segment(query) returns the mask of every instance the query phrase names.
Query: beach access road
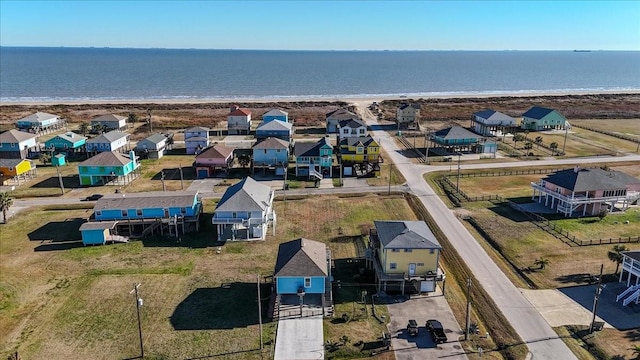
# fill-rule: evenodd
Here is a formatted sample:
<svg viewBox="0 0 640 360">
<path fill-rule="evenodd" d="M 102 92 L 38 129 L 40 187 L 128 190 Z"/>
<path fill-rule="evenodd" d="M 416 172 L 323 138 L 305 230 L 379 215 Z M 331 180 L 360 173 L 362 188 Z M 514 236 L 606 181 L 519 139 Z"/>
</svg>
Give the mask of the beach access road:
<svg viewBox="0 0 640 360">
<path fill-rule="evenodd" d="M 427 171 L 424 166 L 417 166 L 401 155 L 400 149 L 387 131 L 380 130 L 377 126 L 373 133 L 406 180 L 411 192 L 415 194 L 429 212 L 453 246 L 474 274 L 482 286 L 493 300 L 528 347 L 530 352 L 534 359 L 563 360 L 572 360 L 576 357 L 537 310 L 510 281 L 458 219 L 423 178 L 423 174 Z M 369 125 L 376 125 L 377 121 L 366 105 L 359 108 L 361 114 Z"/>
</svg>

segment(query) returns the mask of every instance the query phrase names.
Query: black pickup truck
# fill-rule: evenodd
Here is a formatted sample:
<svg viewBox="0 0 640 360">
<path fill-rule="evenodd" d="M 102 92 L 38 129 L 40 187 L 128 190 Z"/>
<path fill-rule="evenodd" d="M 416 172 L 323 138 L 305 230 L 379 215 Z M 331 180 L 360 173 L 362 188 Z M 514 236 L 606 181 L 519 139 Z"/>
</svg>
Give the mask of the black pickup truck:
<svg viewBox="0 0 640 360">
<path fill-rule="evenodd" d="M 419 331 L 418 329 L 418 325 L 416 321 L 416 320 L 411 319 L 413 320 L 409 320 L 407 327 L 407 331 L 410 336 L 417 336 Z"/>
<path fill-rule="evenodd" d="M 440 343 L 444 343 L 447 342 L 447 338 L 442 325 L 439 321 L 431 319 L 426 322 L 426 327 L 431 333 L 433 340 L 436 344 Z"/>
</svg>

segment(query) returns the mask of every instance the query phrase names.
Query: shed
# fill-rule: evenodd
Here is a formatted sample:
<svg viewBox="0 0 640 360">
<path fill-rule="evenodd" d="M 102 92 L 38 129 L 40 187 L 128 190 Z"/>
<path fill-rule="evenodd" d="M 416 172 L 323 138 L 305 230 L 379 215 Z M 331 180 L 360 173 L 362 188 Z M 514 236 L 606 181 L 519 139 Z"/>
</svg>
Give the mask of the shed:
<svg viewBox="0 0 640 360">
<path fill-rule="evenodd" d="M 107 240 L 111 240 L 111 230 L 115 229 L 116 222 L 112 221 L 105 221 L 101 222 L 91 222 L 83 223 L 80 227 L 80 231 L 82 236 L 82 240 L 84 245 L 101 245 L 105 244 Z"/>
<path fill-rule="evenodd" d="M 52 157 L 51 162 L 52 166 L 59 166 L 66 165 L 66 158 L 65 154 L 57 154 Z"/>
</svg>

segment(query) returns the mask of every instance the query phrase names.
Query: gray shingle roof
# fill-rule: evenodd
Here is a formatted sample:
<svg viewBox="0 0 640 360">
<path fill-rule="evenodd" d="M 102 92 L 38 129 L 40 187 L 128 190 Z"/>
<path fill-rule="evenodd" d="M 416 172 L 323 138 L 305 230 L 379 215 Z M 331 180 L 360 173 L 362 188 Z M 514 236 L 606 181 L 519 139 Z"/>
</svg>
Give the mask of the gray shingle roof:
<svg viewBox="0 0 640 360">
<path fill-rule="evenodd" d="M 29 160 L 19 159 L 8 159 L 0 158 L 0 167 L 9 167 L 14 168 L 23 161 L 27 161 Z"/>
<path fill-rule="evenodd" d="M 289 142 L 286 141 L 278 138 L 269 137 L 257 143 L 253 146 L 253 149 L 287 149 L 289 146 Z"/>
<path fill-rule="evenodd" d="M 119 121 L 127 119 L 127 117 L 113 114 L 105 114 L 100 116 L 99 116 L 91 120 L 91 122 L 108 122 Z"/>
<path fill-rule="evenodd" d="M 429 249 L 433 248 L 440 249 L 441 247 L 434 234 L 423 221 L 374 221 L 374 222 L 380 241 L 384 248 L 388 248 Z"/>
<path fill-rule="evenodd" d="M 535 119 L 541 119 L 548 115 L 550 113 L 554 111 L 553 109 L 544 108 L 542 107 L 535 106 L 533 107 L 523 114 L 523 118 L 524 117 Z"/>
<path fill-rule="evenodd" d="M 320 148 L 326 144 L 332 146 L 327 142 L 326 138 L 322 138 L 317 142 L 314 143 L 310 142 L 296 142 L 294 146 L 294 155 L 297 157 L 316 157 L 320 155 Z"/>
<path fill-rule="evenodd" d="M 20 131 L 13 129 L 0 133 L 0 143 L 17 143 L 31 139 L 38 137 L 31 133 Z"/>
<path fill-rule="evenodd" d="M 277 257 L 274 276 L 294 276 L 298 277 L 327 276 L 327 258 L 326 245 L 323 243 L 303 238 L 302 238 L 280 244 Z"/>
<path fill-rule="evenodd" d="M 436 131 L 435 136 L 443 138 L 447 140 L 460 139 L 480 139 L 480 136 L 462 127 L 458 126 L 454 126 L 452 127 Z"/>
<path fill-rule="evenodd" d="M 343 146 L 341 145 L 355 146 L 360 143 L 364 146 L 369 146 L 369 144 L 375 140 L 370 136 L 365 136 L 367 137 L 355 137 L 345 138 L 340 141 L 340 145 Z"/>
<path fill-rule="evenodd" d="M 79 166 L 123 166 L 132 161 L 128 156 L 115 152 L 102 152 L 80 163 Z"/>
<path fill-rule="evenodd" d="M 74 143 L 83 139 L 86 139 L 86 137 L 82 135 L 71 132 L 67 132 L 69 133 L 61 134 L 57 135 L 56 137 L 60 138 L 69 142 Z"/>
<path fill-rule="evenodd" d="M 341 128 L 348 127 L 354 129 L 362 127 L 366 128 L 366 124 L 362 121 L 360 119 L 352 118 L 353 119 L 348 119 L 339 121 L 339 127 Z"/>
<path fill-rule="evenodd" d="M 421 109 L 419 104 L 410 104 L 404 103 L 399 106 L 399 107 L 402 111 L 403 110 L 409 107 L 412 107 L 417 110 Z"/>
<path fill-rule="evenodd" d="M 558 171 L 543 179 L 548 182 L 569 190 L 581 192 L 595 190 L 616 190 L 625 189 L 628 185 L 640 183 L 640 179 L 638 179 L 622 172 L 616 171 L 607 171 L 599 168 L 583 169 L 578 168 L 574 169 L 569 169 Z"/>
<path fill-rule="evenodd" d="M 288 112 L 278 109 L 271 109 L 262 116 L 288 116 Z"/>
<path fill-rule="evenodd" d="M 116 130 L 114 130 L 109 132 L 88 140 L 87 139 L 87 143 L 112 143 L 122 138 L 126 138 L 129 134 Z"/>
<path fill-rule="evenodd" d="M 640 261 L 640 250 L 635 250 L 637 251 L 624 251 L 620 253 L 623 254 L 637 261 Z"/>
<path fill-rule="evenodd" d="M 206 132 L 208 133 L 210 129 L 206 127 L 205 127 L 195 126 L 197 127 L 192 127 L 184 130 L 185 133 L 190 132 Z"/>
<path fill-rule="evenodd" d="M 165 135 L 156 133 L 157 134 L 153 134 L 143 139 L 154 144 L 157 144 L 167 139 L 167 138 Z"/>
<path fill-rule="evenodd" d="M 497 111 L 489 109 L 481 111 L 480 111 L 473 114 L 473 115 L 486 120 L 494 122 L 497 121 L 509 123 L 514 123 L 515 119 L 507 115 Z"/>
<path fill-rule="evenodd" d="M 82 224 L 79 229 L 80 231 L 87 230 L 113 229 L 115 227 L 116 223 L 115 221 L 105 221 L 101 222 L 87 222 Z"/>
<path fill-rule="evenodd" d="M 93 211 L 113 209 L 119 210 L 124 209 L 162 208 L 175 208 L 180 207 L 191 208 L 198 192 L 182 191 L 156 191 L 154 192 L 131 193 L 119 194 L 110 194 L 105 196 L 97 201 L 94 207 Z"/>
<path fill-rule="evenodd" d="M 268 123 L 261 122 L 257 128 L 256 131 L 289 131 L 293 128 L 291 123 L 287 123 L 279 120 L 272 120 L 274 121 L 266 122 Z"/>
<path fill-rule="evenodd" d="M 216 211 L 264 211 L 270 206 L 271 194 L 272 190 L 269 186 L 259 183 L 250 177 L 246 177 L 241 181 L 228 188 L 219 202 L 216 207 Z"/>
<path fill-rule="evenodd" d="M 356 114 L 345 109 L 337 109 L 326 114 L 326 119 L 330 118 L 340 120 L 344 120 L 354 118 L 358 118 Z"/>
</svg>

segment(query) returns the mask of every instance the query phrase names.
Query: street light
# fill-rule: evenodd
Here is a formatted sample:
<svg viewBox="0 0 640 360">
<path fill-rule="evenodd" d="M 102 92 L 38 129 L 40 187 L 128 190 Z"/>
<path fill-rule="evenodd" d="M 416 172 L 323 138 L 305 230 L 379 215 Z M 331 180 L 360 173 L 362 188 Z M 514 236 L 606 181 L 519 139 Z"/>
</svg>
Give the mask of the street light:
<svg viewBox="0 0 640 360">
<path fill-rule="evenodd" d="M 130 291 L 129 295 L 130 294 L 135 293 L 137 315 L 138 327 L 140 346 L 141 354 L 140 358 L 143 359 L 144 357 L 144 353 L 143 342 L 141 326 L 140 309 L 140 307 L 143 305 L 143 301 L 139 296 L 138 290 L 141 285 L 141 283 L 136 283 L 138 284 L 134 284 L 134 289 Z"/>
</svg>

